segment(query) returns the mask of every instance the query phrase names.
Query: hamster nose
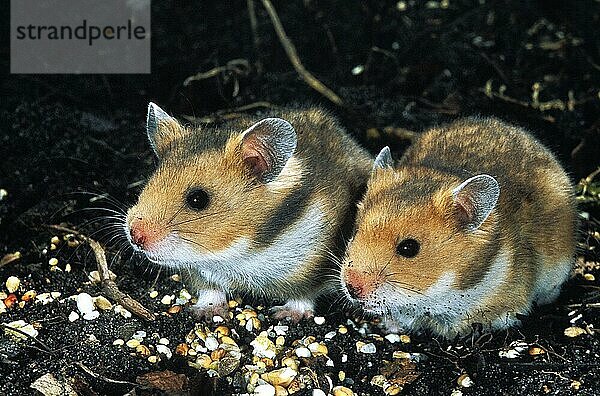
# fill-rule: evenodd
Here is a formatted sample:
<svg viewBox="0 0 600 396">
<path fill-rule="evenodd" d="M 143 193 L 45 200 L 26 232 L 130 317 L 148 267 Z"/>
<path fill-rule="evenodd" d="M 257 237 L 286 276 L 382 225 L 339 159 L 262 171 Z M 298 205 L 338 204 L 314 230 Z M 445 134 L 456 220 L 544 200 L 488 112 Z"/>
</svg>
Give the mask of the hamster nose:
<svg viewBox="0 0 600 396">
<path fill-rule="evenodd" d="M 130 234 L 132 242 L 139 247 L 143 248 L 147 241 L 147 237 L 144 231 L 142 226 L 141 221 L 135 221 L 131 223 L 130 230 Z"/>
<path fill-rule="evenodd" d="M 364 296 L 363 295 L 363 291 L 361 287 L 357 286 L 347 283 L 346 285 L 348 292 L 353 299 L 359 299 Z"/>
</svg>

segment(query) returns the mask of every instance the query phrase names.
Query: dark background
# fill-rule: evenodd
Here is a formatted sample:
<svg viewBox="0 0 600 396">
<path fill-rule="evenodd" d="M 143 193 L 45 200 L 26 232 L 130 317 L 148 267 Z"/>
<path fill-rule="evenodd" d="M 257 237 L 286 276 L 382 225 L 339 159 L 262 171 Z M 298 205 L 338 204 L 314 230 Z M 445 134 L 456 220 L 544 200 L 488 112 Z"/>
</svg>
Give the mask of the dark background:
<svg viewBox="0 0 600 396">
<path fill-rule="evenodd" d="M 16 273 L 33 288 L 47 280 L 67 295 L 75 293 L 93 265 L 85 251 L 70 257 L 80 274 L 49 274 L 41 248 L 53 234 L 43 225 L 64 222 L 91 232 L 99 228 L 97 216 L 81 210 L 91 206 L 88 193 L 111 195 L 125 206 L 131 204 L 154 164 L 144 133 L 146 105 L 152 100 L 172 114 L 192 122 L 204 119 L 212 122 L 239 112 L 239 107 L 263 102 L 249 111 L 298 103 L 320 104 L 338 115 L 349 132 L 373 153 L 389 144 L 397 158 L 410 143 L 406 135 L 463 115 L 495 115 L 525 127 L 554 150 L 576 183 L 600 165 L 600 41 L 597 33 L 600 22 L 599 1 L 406 1 L 404 11 L 393 1 L 275 1 L 274 6 L 305 67 L 343 99 L 345 106 L 336 106 L 306 85 L 291 66 L 260 1 L 256 1 L 258 44 L 254 43 L 246 1 L 157 1 L 152 6 L 152 75 L 9 75 L 8 1 L 2 10 L 3 46 L 0 50 L 0 186 L 10 193 L 0 204 L 0 256 L 19 249 L 25 258 L 0 270 L 0 280 Z M 596 336 L 572 345 L 560 333 L 568 323 L 565 309 L 555 308 L 524 328 L 525 337 L 543 340 L 571 362 L 549 357 L 544 367 L 502 365 L 494 352 L 483 367 L 464 358 L 457 364 L 433 358 L 411 392 L 450 393 L 456 373 L 466 369 L 479 373 L 478 386 L 470 394 L 497 394 L 497 389 L 538 393 L 545 382 L 559 383 L 553 389 L 571 393 L 570 382 L 544 372 L 555 371 L 568 378 L 586 377 L 583 393 L 594 394 L 600 347 Z M 82 329 L 64 330 L 64 323 L 50 321 L 43 335 L 51 346 L 76 345 L 62 360 L 29 350 L 18 351 L 12 359 L 18 366 L 0 365 L 8 394 L 27 388 L 32 380 L 59 367 L 76 372 L 67 362 L 87 356 L 77 337 Z M 111 376 L 132 381 L 150 367 L 128 356 L 114 358 L 109 347 L 89 355 L 90 363 L 104 367 Z M 140 277 L 135 264 L 117 255 L 114 268 L 123 278 L 119 286 L 140 299 L 157 274 L 153 268 Z M 6 313 L 12 320 L 64 317 L 69 309 L 33 307 Z M 598 205 L 590 204 L 581 209 L 591 213 L 591 220 L 583 224 L 582 243 L 585 260 L 595 260 L 589 236 L 597 226 Z M 575 280 L 560 301 L 585 302 L 590 288 L 581 288 Z M 178 321 L 155 324 L 165 332 L 186 333 L 184 317 Z M 214 76 L 183 86 L 187 77 L 219 67 L 223 69 Z M 124 390 L 87 378 L 99 393 Z M 584 320 L 600 325 L 596 310 L 586 310 Z M 532 102 L 532 85 L 539 84 L 539 104 Z M 367 384 L 354 389 L 377 392 Z M 421 350 L 428 351 L 429 341 L 423 339 Z M 105 323 L 106 327 L 123 327 L 123 323 Z M 586 358 L 579 349 L 596 351 Z M 351 73 L 358 65 L 364 69 L 359 75 Z M 565 108 L 542 108 L 552 103 Z M 507 343 L 523 334 L 511 334 Z M 114 338 L 102 328 L 107 341 Z M 158 284 L 167 287 L 167 279 Z"/>
</svg>

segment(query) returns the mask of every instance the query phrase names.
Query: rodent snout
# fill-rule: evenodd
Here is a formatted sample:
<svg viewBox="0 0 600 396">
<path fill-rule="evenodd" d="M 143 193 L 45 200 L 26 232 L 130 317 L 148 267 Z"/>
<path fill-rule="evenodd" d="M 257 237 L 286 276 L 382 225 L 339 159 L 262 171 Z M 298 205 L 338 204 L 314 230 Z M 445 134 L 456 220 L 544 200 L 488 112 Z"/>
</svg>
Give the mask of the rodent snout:
<svg viewBox="0 0 600 396">
<path fill-rule="evenodd" d="M 346 270 L 344 283 L 350 297 L 357 300 L 364 299 L 371 291 L 370 283 L 367 274 L 363 274 L 351 269 Z"/>
<path fill-rule="evenodd" d="M 138 217 L 130 223 L 129 227 L 129 231 L 131 242 L 139 248 L 143 250 L 146 250 L 159 239 L 160 239 L 157 230 L 152 227 L 148 222 Z"/>
</svg>

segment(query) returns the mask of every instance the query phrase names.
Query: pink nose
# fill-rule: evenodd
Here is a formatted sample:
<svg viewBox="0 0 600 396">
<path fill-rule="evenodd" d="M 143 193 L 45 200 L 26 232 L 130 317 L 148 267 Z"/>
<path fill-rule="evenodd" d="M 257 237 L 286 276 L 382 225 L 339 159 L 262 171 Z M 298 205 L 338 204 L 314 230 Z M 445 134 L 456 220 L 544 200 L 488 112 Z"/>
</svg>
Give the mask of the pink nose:
<svg viewBox="0 0 600 396">
<path fill-rule="evenodd" d="M 136 220 L 131 223 L 130 228 L 130 234 L 132 242 L 139 247 L 143 249 L 148 241 L 148 236 L 145 230 L 145 225 L 143 221 L 139 220 Z"/>
<path fill-rule="evenodd" d="M 351 269 L 346 270 L 346 278 L 345 282 L 348 292 L 352 298 L 356 299 L 360 299 L 365 297 L 370 292 L 368 284 L 367 274 L 361 273 Z"/>
</svg>

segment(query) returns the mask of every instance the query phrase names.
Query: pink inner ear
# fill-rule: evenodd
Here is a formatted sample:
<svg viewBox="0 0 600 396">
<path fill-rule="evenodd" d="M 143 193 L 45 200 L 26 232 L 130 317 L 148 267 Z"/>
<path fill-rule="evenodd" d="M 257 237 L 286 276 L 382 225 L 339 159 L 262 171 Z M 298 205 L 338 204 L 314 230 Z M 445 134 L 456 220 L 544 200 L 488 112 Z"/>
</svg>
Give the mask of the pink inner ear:
<svg viewBox="0 0 600 396">
<path fill-rule="evenodd" d="M 454 197 L 455 207 L 457 214 L 457 218 L 460 224 L 464 225 L 468 224 L 472 222 L 475 216 L 475 211 L 476 209 L 473 204 L 472 198 L 469 194 L 464 191 L 462 191 Z"/>
<path fill-rule="evenodd" d="M 253 176 L 260 177 L 269 169 L 269 165 L 260 150 L 259 144 L 253 139 L 246 142 L 243 147 L 242 158 L 244 163 L 250 170 Z"/>
</svg>

